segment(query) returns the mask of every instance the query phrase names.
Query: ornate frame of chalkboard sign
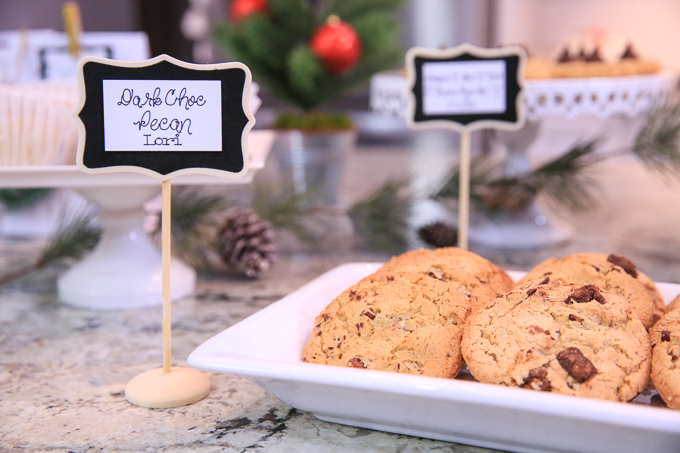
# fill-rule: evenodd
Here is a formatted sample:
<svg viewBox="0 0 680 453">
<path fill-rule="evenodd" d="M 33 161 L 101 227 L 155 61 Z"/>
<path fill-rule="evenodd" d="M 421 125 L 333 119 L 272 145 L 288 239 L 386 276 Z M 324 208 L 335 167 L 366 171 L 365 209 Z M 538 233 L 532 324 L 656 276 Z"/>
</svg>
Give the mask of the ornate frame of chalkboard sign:
<svg viewBox="0 0 680 453">
<path fill-rule="evenodd" d="M 76 162 L 81 171 L 88 173 L 131 172 L 141 173 L 163 180 L 183 174 L 205 174 L 238 179 L 248 172 L 247 135 L 256 122 L 248 107 L 252 77 L 248 67 L 238 62 L 199 65 L 183 62 L 166 55 L 161 55 L 148 60 L 132 62 L 116 61 L 98 57 L 87 57 L 79 62 L 80 103 L 75 116 L 79 120 L 80 134 Z M 111 126 L 109 140 L 127 139 L 119 131 L 130 129 L 131 120 L 116 120 L 127 128 L 105 121 L 106 107 L 121 103 L 133 106 L 127 113 L 138 116 L 132 128 L 145 126 L 150 133 L 145 135 L 137 131 L 147 143 L 139 140 L 126 148 L 111 148 L 106 139 L 106 125 Z M 180 143 L 180 137 L 189 137 L 190 127 L 198 130 L 198 121 L 214 125 L 202 134 L 213 137 L 211 148 Z M 175 104 L 178 118 L 154 118 L 153 106 L 164 103 Z M 213 87 L 212 96 L 190 96 L 189 90 L 181 93 L 180 86 L 205 86 L 205 80 Z M 147 92 L 119 87 L 123 86 L 138 87 L 146 81 L 162 86 L 177 85 L 169 98 L 170 89 Z M 111 102 L 111 97 L 106 97 L 107 84 L 118 87 L 118 93 L 125 92 L 118 102 Z M 166 136 L 154 145 L 151 126 L 157 126 L 154 132 L 165 132 Z M 208 101 L 212 114 L 201 113 L 198 108 Z M 193 124 L 183 118 L 192 114 L 199 115 Z M 140 117 L 144 108 L 150 112 L 147 117 Z"/>
<path fill-rule="evenodd" d="M 436 128 L 447 128 L 462 131 L 490 128 L 508 130 L 517 130 L 523 126 L 525 118 L 522 106 L 525 51 L 521 47 L 513 46 L 492 49 L 480 48 L 466 43 L 453 48 L 440 50 L 413 47 L 406 53 L 406 65 L 409 82 L 407 123 L 413 129 Z"/>
</svg>

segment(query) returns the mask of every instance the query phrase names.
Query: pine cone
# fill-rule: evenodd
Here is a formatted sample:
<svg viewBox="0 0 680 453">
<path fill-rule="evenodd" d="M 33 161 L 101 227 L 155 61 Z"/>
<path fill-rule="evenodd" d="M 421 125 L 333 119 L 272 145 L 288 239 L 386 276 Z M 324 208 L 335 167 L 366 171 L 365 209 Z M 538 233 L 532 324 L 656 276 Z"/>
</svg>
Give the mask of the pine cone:
<svg viewBox="0 0 680 453">
<path fill-rule="evenodd" d="M 440 247 L 457 246 L 458 232 L 456 227 L 442 222 L 436 222 L 431 224 L 421 227 L 418 232 L 419 237 L 426 243 L 435 247 Z"/>
<path fill-rule="evenodd" d="M 275 242 L 275 232 L 272 225 L 266 221 L 262 221 L 256 213 L 248 209 L 238 209 L 230 213 L 218 233 L 218 250 L 223 261 L 228 265 L 243 273 L 250 278 L 257 278 L 265 271 L 270 268 L 275 260 L 278 249 Z"/>
</svg>

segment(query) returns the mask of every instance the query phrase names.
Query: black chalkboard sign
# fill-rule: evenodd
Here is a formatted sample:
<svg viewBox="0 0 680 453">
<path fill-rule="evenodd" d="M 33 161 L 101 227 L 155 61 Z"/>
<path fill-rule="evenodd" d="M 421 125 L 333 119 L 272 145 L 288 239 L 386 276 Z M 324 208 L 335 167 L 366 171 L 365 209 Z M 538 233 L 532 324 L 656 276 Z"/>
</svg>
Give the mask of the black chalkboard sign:
<svg viewBox="0 0 680 453">
<path fill-rule="evenodd" d="M 478 48 L 467 43 L 454 48 L 442 50 L 415 48 L 409 50 L 406 57 L 410 85 L 408 122 L 411 128 L 451 128 L 459 131 L 489 128 L 515 130 L 523 126 L 524 116 L 521 103 L 524 50 L 517 46 L 494 49 Z"/>
<path fill-rule="evenodd" d="M 164 180 L 181 174 L 194 173 L 231 177 L 240 177 L 248 171 L 247 136 L 255 121 L 248 107 L 251 80 L 251 73 L 245 65 L 236 62 L 219 64 L 201 65 L 182 62 L 166 55 L 162 55 L 149 60 L 137 62 L 124 62 L 95 57 L 84 58 L 79 64 L 80 108 L 77 115 L 81 123 L 77 159 L 77 164 L 82 171 L 90 173 L 119 172 L 138 172 Z"/>
</svg>

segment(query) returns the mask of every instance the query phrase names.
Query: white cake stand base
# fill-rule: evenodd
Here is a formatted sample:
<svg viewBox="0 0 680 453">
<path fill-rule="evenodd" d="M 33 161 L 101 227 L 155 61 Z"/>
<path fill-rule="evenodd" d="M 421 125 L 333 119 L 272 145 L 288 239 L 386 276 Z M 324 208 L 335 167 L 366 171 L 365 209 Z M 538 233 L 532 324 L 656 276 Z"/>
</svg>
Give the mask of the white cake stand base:
<svg viewBox="0 0 680 453">
<path fill-rule="evenodd" d="M 529 208 L 522 212 L 503 216 L 496 219 L 485 219 L 472 222 L 469 234 L 470 243 L 502 249 L 527 249 L 538 248 L 565 243 L 573 237 L 575 230 L 572 225 L 558 218 L 546 216 L 545 212 L 534 202 Z"/>
<path fill-rule="evenodd" d="M 162 305 L 162 275 L 160 250 L 151 242 L 143 226 L 146 213 L 143 208 L 144 203 L 158 194 L 159 187 L 114 187 L 81 187 L 76 191 L 101 208 L 98 217 L 103 225 L 102 238 L 93 252 L 62 275 L 57 282 L 59 299 L 66 304 L 80 308 L 106 310 L 130 309 Z M 171 270 L 170 293 L 173 301 L 192 295 L 195 287 L 196 271 L 173 257 Z"/>
</svg>

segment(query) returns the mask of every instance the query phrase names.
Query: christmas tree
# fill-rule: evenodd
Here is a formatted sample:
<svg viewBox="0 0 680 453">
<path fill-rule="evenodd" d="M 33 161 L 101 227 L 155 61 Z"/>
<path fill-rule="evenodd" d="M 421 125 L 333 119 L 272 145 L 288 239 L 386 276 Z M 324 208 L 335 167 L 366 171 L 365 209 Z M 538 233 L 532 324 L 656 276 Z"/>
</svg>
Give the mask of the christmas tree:
<svg viewBox="0 0 680 453">
<path fill-rule="evenodd" d="M 312 110 L 367 81 L 376 72 L 397 67 L 403 59 L 403 50 L 399 43 L 399 27 L 394 14 L 403 1 L 393 0 L 231 0 L 229 21 L 217 25 L 214 31 L 215 42 L 232 58 L 246 64 L 251 70 L 254 80 L 261 84 L 267 91 L 304 111 Z"/>
</svg>

